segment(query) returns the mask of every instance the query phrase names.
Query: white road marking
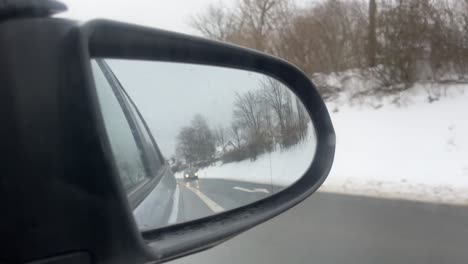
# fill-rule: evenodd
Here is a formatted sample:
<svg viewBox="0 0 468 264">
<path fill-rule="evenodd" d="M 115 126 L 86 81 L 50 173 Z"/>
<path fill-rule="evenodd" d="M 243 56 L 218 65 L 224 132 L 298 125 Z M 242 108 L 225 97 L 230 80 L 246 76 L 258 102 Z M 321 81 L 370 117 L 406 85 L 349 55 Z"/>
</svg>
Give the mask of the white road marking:
<svg viewBox="0 0 468 264">
<path fill-rule="evenodd" d="M 251 190 L 249 189 L 236 186 L 232 188 L 234 189 L 246 192 L 252 193 L 256 192 L 257 193 L 267 193 L 268 195 L 269 191 L 267 189 L 263 188 L 255 188 Z"/>
<path fill-rule="evenodd" d="M 211 210 L 216 213 L 221 212 L 226 210 L 208 197 L 204 194 L 198 189 L 185 185 L 185 187 L 195 193 Z"/>
<path fill-rule="evenodd" d="M 180 186 L 176 185 L 176 189 L 173 196 L 173 204 L 170 216 L 169 217 L 169 221 L 168 219 L 169 224 L 173 224 L 177 221 L 179 205 L 179 195 L 180 197 L 179 187 Z"/>
</svg>

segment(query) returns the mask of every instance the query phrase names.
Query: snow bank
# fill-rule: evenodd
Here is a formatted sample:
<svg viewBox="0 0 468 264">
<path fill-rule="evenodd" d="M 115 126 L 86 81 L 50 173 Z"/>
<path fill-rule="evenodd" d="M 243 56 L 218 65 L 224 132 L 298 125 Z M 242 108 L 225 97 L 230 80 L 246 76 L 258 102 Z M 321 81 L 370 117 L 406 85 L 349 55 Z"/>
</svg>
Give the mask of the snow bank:
<svg viewBox="0 0 468 264">
<path fill-rule="evenodd" d="M 342 105 L 332 116 L 337 136 L 337 147 L 335 161 L 332 171 L 320 190 L 325 191 L 436 202 L 462 204 L 468 204 L 468 85 L 446 85 L 444 89 L 437 89 L 439 84 L 418 84 L 404 94 L 374 100 L 374 105 Z M 432 103 L 427 101 L 429 88 L 436 91 L 445 90 L 447 95 Z M 337 108 L 336 102 L 331 102 L 328 108 Z M 380 105 L 378 109 L 374 109 L 376 103 Z M 398 104 L 390 103 L 396 101 L 395 98 L 399 100 Z"/>
</svg>

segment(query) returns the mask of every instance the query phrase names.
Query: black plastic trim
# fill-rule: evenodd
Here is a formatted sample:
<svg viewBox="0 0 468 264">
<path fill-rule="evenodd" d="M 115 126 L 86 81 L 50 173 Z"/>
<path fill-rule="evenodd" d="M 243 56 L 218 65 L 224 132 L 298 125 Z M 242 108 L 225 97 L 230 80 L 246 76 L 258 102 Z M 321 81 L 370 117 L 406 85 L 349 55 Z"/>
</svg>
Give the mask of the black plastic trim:
<svg viewBox="0 0 468 264">
<path fill-rule="evenodd" d="M 105 150 L 106 138 L 102 136 L 102 116 L 92 110 L 97 109 L 96 96 L 86 40 L 81 37 L 79 26 L 76 22 L 64 19 L 42 18 L 18 18 L 0 22 L 0 78 L 2 85 L 0 92 L 1 146 L 2 174 L 0 182 L 0 193 L 2 216 L 0 228 L 0 263 L 23 263 L 75 252 L 88 252 L 93 263 L 140 263 L 147 259 L 141 252 L 141 236 L 135 228 L 135 219 L 127 213 L 131 211 L 125 193 Z"/>
<path fill-rule="evenodd" d="M 0 20 L 22 17 L 46 17 L 55 14 L 67 11 L 67 6 L 60 2 L 52 0 L 0 0 Z"/>
</svg>

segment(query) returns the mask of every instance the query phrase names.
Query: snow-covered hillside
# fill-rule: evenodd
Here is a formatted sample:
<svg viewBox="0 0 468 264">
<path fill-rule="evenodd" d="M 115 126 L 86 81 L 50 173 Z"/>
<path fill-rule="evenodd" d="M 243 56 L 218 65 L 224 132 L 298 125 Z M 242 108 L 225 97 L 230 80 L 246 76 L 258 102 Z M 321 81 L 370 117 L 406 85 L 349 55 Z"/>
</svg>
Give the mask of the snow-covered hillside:
<svg viewBox="0 0 468 264">
<path fill-rule="evenodd" d="M 271 153 L 266 153 L 259 156 L 255 161 L 247 160 L 224 164 L 220 163 L 202 169 L 198 172 L 201 179 L 226 179 L 251 182 L 286 186 L 291 184 L 301 177 L 310 164 L 315 151 L 315 136 L 310 132 L 308 139 L 288 149 L 282 151 L 278 150 Z M 176 173 L 176 178 L 182 178 L 182 173 Z"/>
<path fill-rule="evenodd" d="M 422 83 L 414 85 L 411 89 L 401 94 L 381 97 L 367 97 L 350 100 L 356 91 L 367 89 L 376 84 L 353 70 L 341 75 L 321 76 L 321 82 L 336 86 L 341 90 L 340 96 L 327 103 L 337 133 L 337 145 L 335 163 L 329 176 L 320 190 L 322 191 L 403 199 L 459 204 L 468 204 L 468 84 L 440 84 Z M 315 143 L 312 135 L 307 142 L 286 151 L 261 155 L 256 161 L 245 161 L 213 166 L 200 171 L 200 178 L 221 178 L 287 185 L 295 181 L 309 165 L 311 153 L 314 153 Z M 429 102 L 429 96 L 442 91 L 440 100 Z"/>
<path fill-rule="evenodd" d="M 320 190 L 345 193 L 447 203 L 468 204 L 468 85 L 445 85 L 447 95 L 434 102 L 428 103 L 428 89 L 436 90 L 433 84 L 418 84 L 404 94 L 384 98 L 380 100 L 367 98 L 373 104 L 355 105 L 332 102 L 328 105 L 330 109 L 340 109 L 331 115 L 337 134 L 337 148 L 334 166 L 327 180 Z M 398 100 L 399 104 L 389 103 Z"/>
</svg>

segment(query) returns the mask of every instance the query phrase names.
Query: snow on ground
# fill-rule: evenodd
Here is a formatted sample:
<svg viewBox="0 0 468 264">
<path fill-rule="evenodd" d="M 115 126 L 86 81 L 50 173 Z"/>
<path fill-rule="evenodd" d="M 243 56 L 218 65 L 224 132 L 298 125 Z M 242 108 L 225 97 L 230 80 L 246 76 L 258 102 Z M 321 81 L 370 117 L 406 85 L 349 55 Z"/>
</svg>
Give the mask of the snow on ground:
<svg viewBox="0 0 468 264">
<path fill-rule="evenodd" d="M 439 84 L 421 83 L 414 86 L 410 90 L 400 94 L 378 98 L 367 97 L 358 102 L 350 99 L 354 87 L 365 88 L 376 83 L 367 81 L 354 71 L 350 71 L 346 76 L 332 76 L 324 81 L 340 86 L 342 95 L 327 104 L 337 133 L 337 145 L 335 161 L 331 172 L 320 191 L 434 202 L 468 205 L 468 84 Z M 200 178 L 218 178 L 288 185 L 298 179 L 309 165 L 315 149 L 315 143 L 312 136 L 305 143 L 285 151 L 278 151 L 260 156 L 256 161 L 245 161 L 211 166 L 200 171 Z M 442 98 L 429 104 L 428 96 L 435 91 L 443 91 Z"/>
<path fill-rule="evenodd" d="M 403 98 L 399 105 L 391 104 L 392 98 L 383 98 L 378 109 L 367 105 L 342 105 L 337 112 L 331 114 L 337 136 L 337 147 L 334 165 L 330 174 L 321 189 L 323 191 L 394 198 L 458 204 L 468 204 L 468 85 L 447 85 L 447 95 L 438 101 L 427 103 L 427 89 L 432 89 L 431 84 L 420 84 L 398 98 Z M 329 108 L 338 107 L 331 102 Z"/>
</svg>

